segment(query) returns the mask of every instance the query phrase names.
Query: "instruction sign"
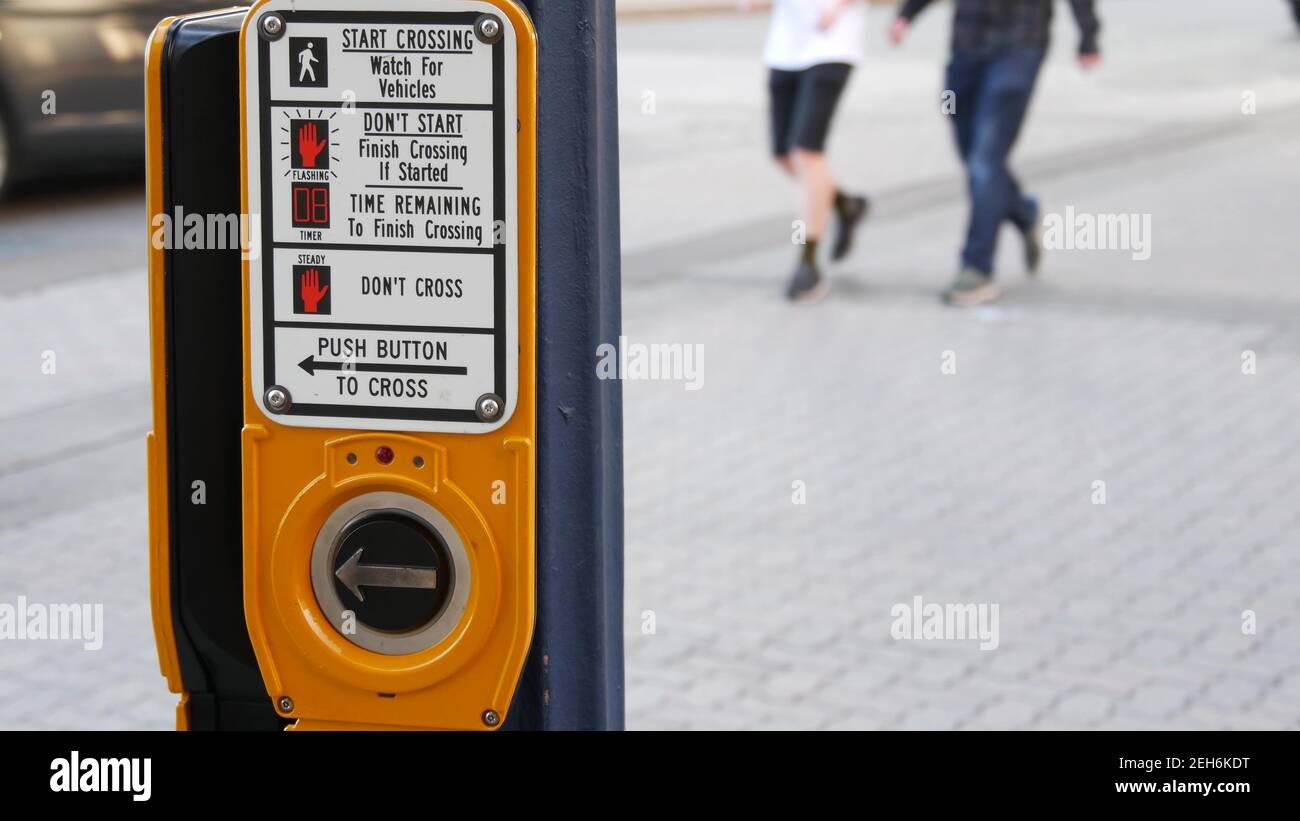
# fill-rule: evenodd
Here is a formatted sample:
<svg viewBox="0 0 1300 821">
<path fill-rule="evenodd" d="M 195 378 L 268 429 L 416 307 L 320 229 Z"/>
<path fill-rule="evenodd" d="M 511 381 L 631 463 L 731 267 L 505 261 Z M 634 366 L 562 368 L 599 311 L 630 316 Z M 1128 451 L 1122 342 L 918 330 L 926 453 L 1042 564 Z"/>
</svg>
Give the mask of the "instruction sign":
<svg viewBox="0 0 1300 821">
<path fill-rule="evenodd" d="M 436 432 L 486 432 L 501 426 L 514 411 L 518 381 L 517 80 L 515 32 L 490 3 L 390 1 L 359 4 L 351 11 L 326 0 L 286 0 L 260 6 L 245 38 L 244 118 L 248 205 L 259 237 L 249 265 L 251 388 L 262 411 L 285 425 Z"/>
</svg>

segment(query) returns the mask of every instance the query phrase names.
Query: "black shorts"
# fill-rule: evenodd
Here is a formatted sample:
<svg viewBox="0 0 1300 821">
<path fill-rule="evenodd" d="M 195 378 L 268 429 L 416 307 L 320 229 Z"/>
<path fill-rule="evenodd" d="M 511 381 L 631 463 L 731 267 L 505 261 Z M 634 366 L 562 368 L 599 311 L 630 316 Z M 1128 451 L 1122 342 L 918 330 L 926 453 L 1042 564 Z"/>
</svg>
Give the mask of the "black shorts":
<svg viewBox="0 0 1300 821">
<path fill-rule="evenodd" d="M 824 63 L 797 72 L 772 68 L 769 79 L 773 151 L 777 157 L 786 156 L 793 147 L 820 153 L 824 148 L 832 118 L 853 67 L 845 63 Z"/>
</svg>

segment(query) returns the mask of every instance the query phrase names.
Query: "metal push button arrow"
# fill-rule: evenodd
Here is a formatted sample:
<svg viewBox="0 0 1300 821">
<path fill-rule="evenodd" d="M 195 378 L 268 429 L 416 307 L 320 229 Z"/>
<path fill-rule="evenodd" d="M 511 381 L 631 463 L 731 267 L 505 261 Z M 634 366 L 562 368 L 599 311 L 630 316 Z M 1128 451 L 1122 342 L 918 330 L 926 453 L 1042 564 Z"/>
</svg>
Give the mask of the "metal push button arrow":
<svg viewBox="0 0 1300 821">
<path fill-rule="evenodd" d="M 423 630 L 441 614 L 456 583 L 452 560 L 446 541 L 427 520 L 402 510 L 372 509 L 353 517 L 337 537 L 329 568 L 333 588 L 342 607 L 353 612 L 359 624 L 387 634 L 407 634 Z"/>
<path fill-rule="evenodd" d="M 336 572 L 337 578 L 361 601 L 366 601 L 361 587 L 376 587 L 422 589 L 437 589 L 437 568 L 361 564 L 362 555 L 365 548 L 359 548 Z"/>
</svg>

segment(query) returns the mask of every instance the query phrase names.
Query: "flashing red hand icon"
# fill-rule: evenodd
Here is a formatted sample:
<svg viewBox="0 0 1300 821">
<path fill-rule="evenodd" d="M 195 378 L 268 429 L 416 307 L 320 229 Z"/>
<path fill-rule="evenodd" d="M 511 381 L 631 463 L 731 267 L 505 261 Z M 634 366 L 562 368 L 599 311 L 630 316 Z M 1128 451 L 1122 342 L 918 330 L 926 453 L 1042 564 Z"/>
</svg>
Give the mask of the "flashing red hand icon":
<svg viewBox="0 0 1300 821">
<path fill-rule="evenodd" d="M 319 281 L 319 272 L 314 267 L 304 272 L 301 277 L 301 285 L 300 289 L 305 313 L 314 314 L 318 312 L 319 303 L 326 295 L 330 286 L 326 285 L 322 288 Z"/>
<path fill-rule="evenodd" d="M 326 145 L 326 140 L 322 139 L 317 143 L 318 132 L 315 124 L 309 122 L 300 127 L 298 133 L 298 146 L 304 168 L 316 168 L 316 160 Z"/>
</svg>

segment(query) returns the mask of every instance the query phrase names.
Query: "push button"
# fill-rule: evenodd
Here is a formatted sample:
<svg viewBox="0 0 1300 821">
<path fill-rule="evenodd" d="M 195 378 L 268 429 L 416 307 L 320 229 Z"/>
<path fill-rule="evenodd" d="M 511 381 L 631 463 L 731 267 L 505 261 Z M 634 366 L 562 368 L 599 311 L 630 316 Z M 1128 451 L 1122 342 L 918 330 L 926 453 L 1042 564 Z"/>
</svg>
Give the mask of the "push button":
<svg viewBox="0 0 1300 821">
<path fill-rule="evenodd" d="M 368 650 L 388 655 L 408 655 L 431 648 L 449 635 L 464 615 L 472 583 L 470 563 L 463 539 L 447 517 L 429 503 L 402 493 L 381 492 L 362 495 L 344 502 L 329 515 L 316 537 L 311 556 L 311 578 L 316 600 L 327 621 L 346 640 Z"/>
<path fill-rule="evenodd" d="M 417 631 L 432 623 L 443 611 L 454 583 L 454 571 L 446 543 L 429 524 L 409 513 L 397 509 L 363 513 L 346 526 L 340 535 L 333 563 L 335 591 L 345 607 L 354 612 L 359 623 L 376 630 L 397 633 Z"/>
</svg>

